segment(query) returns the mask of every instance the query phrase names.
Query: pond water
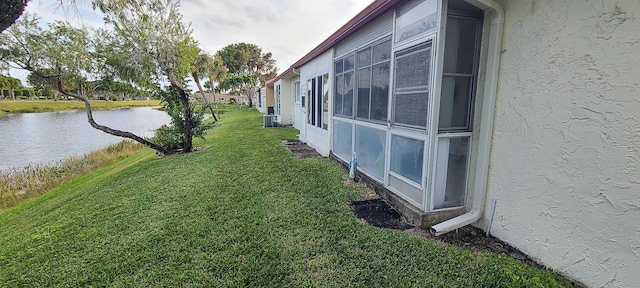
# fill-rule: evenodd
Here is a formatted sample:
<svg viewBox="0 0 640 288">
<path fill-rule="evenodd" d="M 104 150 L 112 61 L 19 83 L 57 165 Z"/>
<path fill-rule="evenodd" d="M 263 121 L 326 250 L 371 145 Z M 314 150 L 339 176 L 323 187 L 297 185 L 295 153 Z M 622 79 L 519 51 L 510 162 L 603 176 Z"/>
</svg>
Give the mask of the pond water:
<svg viewBox="0 0 640 288">
<path fill-rule="evenodd" d="M 64 159 L 73 156 L 78 156 L 120 142 L 123 138 L 109 135 L 90 126 L 84 110 L 60 112 L 0 115 L 0 170 L 26 166 L 32 163 L 48 163 Z M 151 107 L 93 111 L 94 120 L 99 124 L 126 131 L 145 137 L 153 136 L 153 131 L 164 124 L 170 124 L 170 118 L 165 112 L 157 110 Z"/>
</svg>

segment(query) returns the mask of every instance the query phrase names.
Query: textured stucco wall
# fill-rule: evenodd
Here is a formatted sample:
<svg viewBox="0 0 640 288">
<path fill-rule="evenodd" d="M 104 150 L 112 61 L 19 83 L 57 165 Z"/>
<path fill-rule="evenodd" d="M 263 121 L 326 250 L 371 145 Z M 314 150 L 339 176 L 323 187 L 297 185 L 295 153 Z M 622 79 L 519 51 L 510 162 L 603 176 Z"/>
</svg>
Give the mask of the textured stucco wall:
<svg viewBox="0 0 640 288">
<path fill-rule="evenodd" d="M 593 287 L 639 287 L 640 278 L 640 0 L 565 0 L 500 0 L 507 11 L 496 108 L 495 127 L 492 143 L 487 200 L 497 198 L 497 207 L 491 232 L 551 268 Z M 485 214 L 482 225 L 488 220 Z"/>
</svg>

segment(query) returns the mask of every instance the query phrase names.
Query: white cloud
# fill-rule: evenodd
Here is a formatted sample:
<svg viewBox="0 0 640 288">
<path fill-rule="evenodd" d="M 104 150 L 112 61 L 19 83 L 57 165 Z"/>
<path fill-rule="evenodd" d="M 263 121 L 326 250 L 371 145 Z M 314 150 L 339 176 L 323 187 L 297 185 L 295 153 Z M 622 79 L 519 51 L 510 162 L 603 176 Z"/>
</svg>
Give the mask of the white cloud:
<svg viewBox="0 0 640 288">
<path fill-rule="evenodd" d="M 182 11 L 185 21 L 191 21 L 195 39 L 197 39 L 205 50 L 212 54 L 229 44 L 243 42 L 256 44 L 263 48 L 263 52 L 272 52 L 274 57 L 281 72 L 289 67 L 338 29 L 373 1 L 371 0 L 327 0 L 323 1 L 279 0 L 258 1 L 254 0 L 215 0 L 211 1 L 199 0 L 188 0 L 182 2 Z"/>
<path fill-rule="evenodd" d="M 191 22 L 194 37 L 205 51 L 212 54 L 227 45 L 240 42 L 252 43 L 261 46 L 264 52 L 272 52 L 281 73 L 328 37 L 374 0 L 329 0 L 319 1 L 297 0 L 183 0 L 180 5 L 184 21 Z M 64 20 L 76 25 L 83 25 L 98 27 L 103 25 L 101 14 L 91 9 L 89 0 L 76 2 L 76 7 L 61 7 L 57 4 L 59 0 L 34 0 L 29 5 L 27 10 L 38 14 L 44 23 L 56 20 Z"/>
</svg>

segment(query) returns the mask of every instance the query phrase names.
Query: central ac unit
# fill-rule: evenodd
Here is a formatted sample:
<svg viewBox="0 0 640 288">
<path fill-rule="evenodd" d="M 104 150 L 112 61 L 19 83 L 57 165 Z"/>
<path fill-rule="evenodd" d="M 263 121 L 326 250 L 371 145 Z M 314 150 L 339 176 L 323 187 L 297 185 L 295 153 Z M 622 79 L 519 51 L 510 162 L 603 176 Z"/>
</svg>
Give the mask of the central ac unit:
<svg viewBox="0 0 640 288">
<path fill-rule="evenodd" d="M 263 118 L 264 127 L 277 127 L 277 115 L 264 115 Z"/>
</svg>

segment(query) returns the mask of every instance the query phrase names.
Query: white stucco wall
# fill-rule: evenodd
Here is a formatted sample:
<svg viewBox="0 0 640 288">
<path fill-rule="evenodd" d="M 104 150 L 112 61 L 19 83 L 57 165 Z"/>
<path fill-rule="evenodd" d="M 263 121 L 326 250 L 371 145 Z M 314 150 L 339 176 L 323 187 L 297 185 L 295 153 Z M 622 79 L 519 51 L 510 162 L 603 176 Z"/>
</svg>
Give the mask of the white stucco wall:
<svg viewBox="0 0 640 288">
<path fill-rule="evenodd" d="M 300 138 L 309 145 L 317 150 L 322 156 L 328 156 L 330 149 L 330 139 L 328 131 L 331 131 L 331 115 L 328 120 L 329 126 L 327 131 L 314 126 L 307 124 L 306 113 L 302 118 L 305 124 L 302 124 Z M 333 95 L 333 76 L 331 69 L 333 62 L 332 56 L 333 54 L 332 50 L 329 50 L 301 67 L 300 72 L 300 81 L 306 81 L 312 77 L 321 76 L 322 74 L 329 73 L 329 81 L 330 89 L 329 96 Z M 333 111 L 331 105 L 333 104 L 330 104 L 329 111 Z M 297 113 L 302 113 L 299 109 Z M 332 103 L 331 98 L 329 102 Z"/>
<path fill-rule="evenodd" d="M 298 76 L 294 76 L 291 81 L 291 85 L 292 97 L 296 99 L 292 101 L 292 107 L 291 105 L 292 112 L 293 122 L 294 120 L 293 127 L 296 129 L 300 130 L 303 123 L 301 118 L 302 116 L 300 112 L 299 112 L 301 109 L 301 105 L 300 96 L 296 94 L 296 90 L 295 86 L 298 85 L 298 90 L 300 85 L 299 80 L 300 82 L 300 77 Z M 299 94 L 299 90 L 298 91 Z"/>
<path fill-rule="evenodd" d="M 292 98 L 292 92 L 291 90 L 292 86 L 291 79 L 281 79 L 274 83 L 274 87 L 280 84 L 280 110 L 278 116 L 280 124 L 285 125 L 292 125 L 294 121 L 293 117 Z"/>
<path fill-rule="evenodd" d="M 640 0 L 603 1 L 589 0 L 505 0 L 501 2 L 507 11 L 496 108 L 495 125 L 492 143 L 487 200 L 497 198 L 497 207 L 491 232 L 551 268 L 593 287 L 638 287 L 640 283 L 640 20 Z M 488 218 L 486 214 L 481 222 L 484 226 Z"/>
</svg>

